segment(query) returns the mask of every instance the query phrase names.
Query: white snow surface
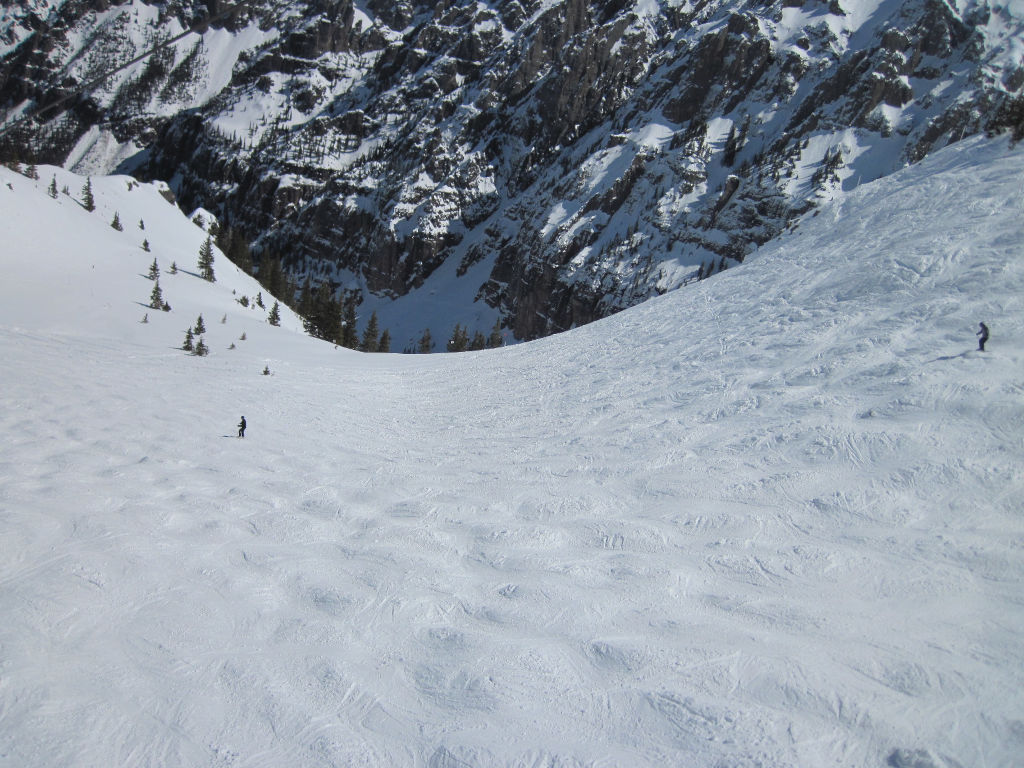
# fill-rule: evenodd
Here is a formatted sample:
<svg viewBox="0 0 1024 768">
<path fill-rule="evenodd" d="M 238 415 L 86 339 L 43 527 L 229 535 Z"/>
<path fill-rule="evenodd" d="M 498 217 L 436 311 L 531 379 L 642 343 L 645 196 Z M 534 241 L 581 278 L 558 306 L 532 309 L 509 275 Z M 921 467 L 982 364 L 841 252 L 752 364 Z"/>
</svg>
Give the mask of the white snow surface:
<svg viewBox="0 0 1024 768">
<path fill-rule="evenodd" d="M 77 194 L 83 179 L 46 167 L 37 182 L 0 168 L 0 439 L 0 765 L 23 766 L 907 766 L 1013 766 L 1024 750 L 1024 152 L 975 138 L 940 151 L 916 166 L 843 195 L 735 269 L 585 327 L 529 344 L 460 355 L 361 355 L 304 337 L 290 312 L 279 329 L 234 300 L 259 289 L 218 254 L 213 285 L 169 265 L 191 272 L 205 234 L 149 187 L 121 178 L 93 178 L 98 211 L 45 195 L 51 174 Z M 201 311 L 211 354 L 199 359 L 176 349 Z M 156 256 L 170 313 L 149 310 L 148 265 Z M 987 352 L 975 352 L 978 321 L 993 329 Z M 242 413 L 250 425 L 245 439 L 234 437 Z M 108 225 L 116 209 L 125 230 Z"/>
</svg>

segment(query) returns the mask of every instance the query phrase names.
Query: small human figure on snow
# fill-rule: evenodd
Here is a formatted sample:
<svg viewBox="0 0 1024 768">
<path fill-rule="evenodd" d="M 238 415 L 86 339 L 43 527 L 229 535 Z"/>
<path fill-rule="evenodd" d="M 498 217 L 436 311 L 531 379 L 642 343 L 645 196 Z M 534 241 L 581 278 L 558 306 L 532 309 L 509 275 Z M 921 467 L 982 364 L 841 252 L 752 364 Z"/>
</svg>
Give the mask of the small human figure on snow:
<svg viewBox="0 0 1024 768">
<path fill-rule="evenodd" d="M 242 416 L 240 422 L 238 426 L 238 438 L 244 438 L 244 435 L 246 427 L 246 421 L 244 416 Z"/>
<path fill-rule="evenodd" d="M 989 330 L 987 326 L 984 322 L 980 322 L 980 330 L 975 334 L 979 336 L 979 351 L 985 351 L 985 344 L 989 337 Z"/>
</svg>

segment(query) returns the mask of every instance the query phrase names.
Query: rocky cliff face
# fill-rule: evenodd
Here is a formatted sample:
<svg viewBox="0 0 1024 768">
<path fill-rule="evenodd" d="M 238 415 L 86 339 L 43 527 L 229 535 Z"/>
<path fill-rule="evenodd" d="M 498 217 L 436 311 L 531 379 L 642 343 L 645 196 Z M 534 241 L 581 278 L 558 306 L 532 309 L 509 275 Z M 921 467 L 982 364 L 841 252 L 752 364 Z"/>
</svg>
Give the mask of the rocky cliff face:
<svg viewBox="0 0 1024 768">
<path fill-rule="evenodd" d="M 227 4 L 37 2 L 7 7 L 0 33 L 0 102 L 13 112 L 53 100 L 103 71 L 213 16 L 203 35 L 186 36 L 30 124 L 18 138 L 42 159 L 96 171 L 122 170 L 171 181 L 184 207 L 202 206 L 255 239 L 258 253 L 278 255 L 294 276 L 353 292 L 407 338 L 428 326 L 440 337 L 454 325 L 489 327 L 498 317 L 517 339 L 531 339 L 594 320 L 738 262 L 835 190 L 871 180 L 984 127 L 1024 86 L 1023 23 L 1008 8 L 974 0 L 951 6 L 940 0 L 779 0 L 767 2 L 664 0 L 441 0 L 318 0 L 280 5 L 258 0 L 220 18 Z"/>
</svg>

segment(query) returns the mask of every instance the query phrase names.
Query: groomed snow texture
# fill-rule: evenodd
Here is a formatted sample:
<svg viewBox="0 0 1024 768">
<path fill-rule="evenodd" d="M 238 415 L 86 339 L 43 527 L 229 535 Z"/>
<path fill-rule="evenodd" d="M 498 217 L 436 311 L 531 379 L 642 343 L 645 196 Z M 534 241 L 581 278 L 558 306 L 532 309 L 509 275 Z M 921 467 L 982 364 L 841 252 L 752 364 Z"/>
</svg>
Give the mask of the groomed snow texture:
<svg viewBox="0 0 1024 768">
<path fill-rule="evenodd" d="M 217 253 L 215 284 L 194 276 L 204 233 L 150 187 L 122 178 L 93 178 L 98 209 L 89 214 L 76 201 L 84 179 L 47 167 L 38 181 L 0 169 L 0 765 L 25 767 L 96 766 L 788 766 L 1003 767 L 1021 763 L 1024 734 L 1024 152 L 974 138 L 838 199 L 736 268 L 589 326 L 531 344 L 462 355 L 361 355 L 304 337 L 298 319 L 286 312 L 280 329 L 236 300 L 255 297 L 259 287 Z M 211 353 L 197 358 L 177 349 L 201 312 Z M 170 313 L 149 309 L 148 267 L 155 256 Z M 986 353 L 977 352 L 975 330 L 982 319 L 993 329 Z M 51 176 L 72 195 L 46 195 Z M 244 440 L 234 436 L 241 414 L 250 424 Z"/>
</svg>

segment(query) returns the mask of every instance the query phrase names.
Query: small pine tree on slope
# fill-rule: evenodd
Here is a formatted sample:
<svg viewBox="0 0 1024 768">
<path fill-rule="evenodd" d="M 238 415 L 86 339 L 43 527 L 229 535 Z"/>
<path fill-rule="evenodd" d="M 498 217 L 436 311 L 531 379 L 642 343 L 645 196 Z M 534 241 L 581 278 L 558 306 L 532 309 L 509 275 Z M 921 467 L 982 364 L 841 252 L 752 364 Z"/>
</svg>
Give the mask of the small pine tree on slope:
<svg viewBox="0 0 1024 768">
<path fill-rule="evenodd" d="M 356 308 L 354 299 L 350 299 L 345 302 L 341 341 L 342 346 L 352 349 L 359 349 L 359 341 Z"/>
<path fill-rule="evenodd" d="M 215 282 L 214 267 L 214 259 L 212 247 L 212 239 L 208 237 L 199 250 L 199 258 L 198 265 L 200 276 L 204 279 L 210 282 Z"/>
<path fill-rule="evenodd" d="M 462 352 L 466 351 L 469 342 L 468 337 L 468 331 L 462 327 L 458 322 L 455 326 L 452 337 L 448 342 L 447 349 L 451 352 Z"/>
<path fill-rule="evenodd" d="M 95 202 L 91 185 L 91 177 L 87 177 L 87 180 L 82 189 L 82 204 L 85 209 L 90 212 L 95 211 Z"/>
<path fill-rule="evenodd" d="M 378 345 L 379 323 L 375 310 L 371 315 L 364 333 L 360 346 L 360 350 L 364 352 L 378 352 Z"/>
</svg>

